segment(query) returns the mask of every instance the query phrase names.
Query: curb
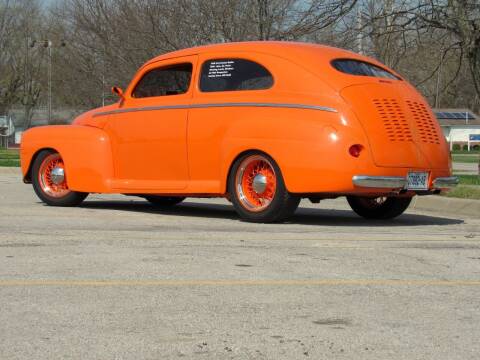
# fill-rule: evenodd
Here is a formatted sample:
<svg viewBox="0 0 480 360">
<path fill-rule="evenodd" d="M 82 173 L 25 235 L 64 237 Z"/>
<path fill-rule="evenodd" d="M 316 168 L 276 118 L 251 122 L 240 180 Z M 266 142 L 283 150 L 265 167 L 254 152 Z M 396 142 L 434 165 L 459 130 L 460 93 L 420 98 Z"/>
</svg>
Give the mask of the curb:
<svg viewBox="0 0 480 360">
<path fill-rule="evenodd" d="M 435 195 L 431 195 L 427 196 L 417 196 L 411 209 L 440 213 L 459 215 L 464 215 L 479 218 L 480 216 L 480 200 L 475 200 L 452 198 Z"/>
</svg>

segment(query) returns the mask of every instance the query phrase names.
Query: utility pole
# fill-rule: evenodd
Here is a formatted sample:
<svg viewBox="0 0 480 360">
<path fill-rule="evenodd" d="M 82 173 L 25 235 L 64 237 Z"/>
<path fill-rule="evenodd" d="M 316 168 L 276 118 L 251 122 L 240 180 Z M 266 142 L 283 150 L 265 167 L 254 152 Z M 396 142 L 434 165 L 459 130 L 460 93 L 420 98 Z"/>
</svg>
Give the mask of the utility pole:
<svg viewBox="0 0 480 360">
<path fill-rule="evenodd" d="M 48 39 L 45 44 L 48 50 L 48 121 L 49 125 L 51 123 L 52 115 L 52 42 Z"/>
<path fill-rule="evenodd" d="M 24 116 L 24 127 L 25 129 L 29 128 L 30 124 L 30 115 L 29 92 L 31 91 L 32 81 L 31 76 L 29 52 L 37 45 L 37 41 L 29 37 L 31 36 L 26 36 L 25 41 L 25 47 L 24 70 L 24 80 L 23 88 L 24 94 L 23 93 Z"/>
<path fill-rule="evenodd" d="M 48 52 L 48 122 L 50 125 L 52 118 L 52 51 L 53 45 L 52 41 L 48 39 L 44 41 L 44 47 L 47 48 Z M 60 45 L 58 46 L 62 47 L 66 46 L 66 45 L 65 41 L 61 41 Z"/>
<path fill-rule="evenodd" d="M 442 53 L 441 59 L 440 60 L 439 69 L 437 73 L 436 89 L 435 102 L 435 108 L 439 108 L 440 101 L 439 100 L 439 94 L 440 82 L 440 78 L 442 70 L 445 53 L 444 51 L 443 53 L 443 49 L 441 49 Z"/>
<path fill-rule="evenodd" d="M 363 42 L 362 29 L 362 25 L 361 2 L 358 2 L 357 7 L 357 50 L 359 54 L 363 55 Z"/>
</svg>

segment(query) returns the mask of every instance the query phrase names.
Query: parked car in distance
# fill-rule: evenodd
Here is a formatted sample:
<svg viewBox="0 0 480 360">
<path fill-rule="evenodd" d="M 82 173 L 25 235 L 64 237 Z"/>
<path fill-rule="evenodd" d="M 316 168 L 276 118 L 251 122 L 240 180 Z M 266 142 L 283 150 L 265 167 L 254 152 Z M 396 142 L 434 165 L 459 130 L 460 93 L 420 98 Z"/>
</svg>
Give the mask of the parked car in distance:
<svg viewBox="0 0 480 360">
<path fill-rule="evenodd" d="M 425 99 L 400 75 L 373 59 L 340 49 L 313 44 L 286 42 L 244 42 L 205 46 L 176 51 L 152 59 L 140 68 L 125 91 L 113 87 L 120 100 L 115 104 L 92 110 L 77 117 L 71 125 L 38 127 L 24 132 L 21 146 L 21 162 L 24 182 L 31 183 L 39 198 L 49 205 L 72 206 L 80 204 L 89 193 L 117 193 L 140 196 L 158 206 L 173 206 L 188 197 L 227 197 L 243 219 L 258 222 L 283 221 L 295 211 L 302 197 L 314 201 L 345 196 L 354 211 L 365 218 L 384 219 L 396 217 L 405 211 L 414 195 L 437 194 L 456 184 L 456 178 L 452 177 L 449 151 L 442 132 Z"/>
</svg>

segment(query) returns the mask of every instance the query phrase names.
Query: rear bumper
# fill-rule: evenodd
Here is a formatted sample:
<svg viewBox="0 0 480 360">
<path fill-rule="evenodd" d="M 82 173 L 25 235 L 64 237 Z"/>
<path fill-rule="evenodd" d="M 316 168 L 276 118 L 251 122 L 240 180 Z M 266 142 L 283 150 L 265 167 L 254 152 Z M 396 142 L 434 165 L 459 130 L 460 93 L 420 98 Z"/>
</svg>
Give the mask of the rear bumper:
<svg viewBox="0 0 480 360">
<path fill-rule="evenodd" d="M 402 190 L 406 189 L 407 185 L 407 178 L 400 176 L 377 176 L 355 175 L 352 179 L 353 184 L 358 187 L 367 188 L 385 189 L 392 190 Z M 433 180 L 433 189 L 446 189 L 454 187 L 458 184 L 458 177 L 438 177 Z"/>
<path fill-rule="evenodd" d="M 355 175 L 352 179 L 354 185 L 359 187 L 372 188 L 379 188 L 392 189 L 399 190 L 405 188 L 407 184 L 407 180 L 405 177 L 391 176 L 375 176 Z"/>
<path fill-rule="evenodd" d="M 459 182 L 459 181 L 457 177 L 437 177 L 433 182 L 433 187 L 438 189 L 451 188 L 456 186 Z"/>
</svg>

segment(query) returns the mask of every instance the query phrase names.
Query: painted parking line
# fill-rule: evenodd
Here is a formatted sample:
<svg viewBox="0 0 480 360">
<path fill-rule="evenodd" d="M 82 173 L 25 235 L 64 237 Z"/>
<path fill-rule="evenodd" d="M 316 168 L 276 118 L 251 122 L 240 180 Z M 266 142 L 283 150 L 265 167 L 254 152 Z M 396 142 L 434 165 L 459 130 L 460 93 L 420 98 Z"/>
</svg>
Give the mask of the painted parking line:
<svg viewBox="0 0 480 360">
<path fill-rule="evenodd" d="M 25 287 L 29 286 L 70 287 L 141 287 L 145 286 L 158 287 L 184 287 L 207 286 L 480 286 L 480 280 L 419 280 L 397 279 L 320 279 L 288 280 L 283 280 L 0 280 L 0 287 Z"/>
</svg>

